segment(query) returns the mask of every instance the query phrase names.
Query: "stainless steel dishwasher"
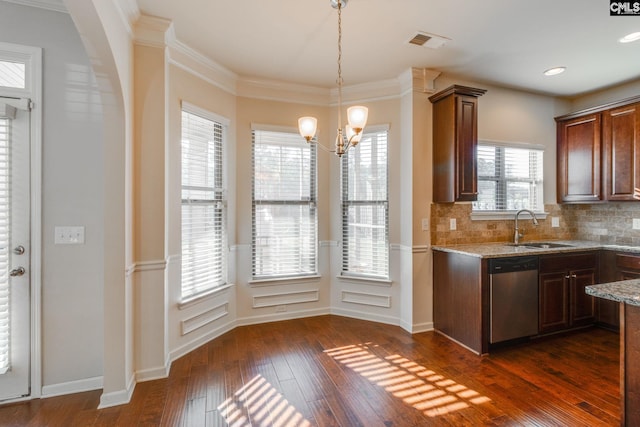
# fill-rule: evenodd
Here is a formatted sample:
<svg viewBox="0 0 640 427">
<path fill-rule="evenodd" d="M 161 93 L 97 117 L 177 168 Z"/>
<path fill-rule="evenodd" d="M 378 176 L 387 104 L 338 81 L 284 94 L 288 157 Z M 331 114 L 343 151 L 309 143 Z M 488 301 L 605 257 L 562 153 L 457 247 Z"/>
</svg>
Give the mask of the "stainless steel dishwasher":
<svg viewBox="0 0 640 427">
<path fill-rule="evenodd" d="M 538 256 L 523 256 L 508 258 L 489 259 L 490 295 L 490 344 L 538 334 Z"/>
</svg>

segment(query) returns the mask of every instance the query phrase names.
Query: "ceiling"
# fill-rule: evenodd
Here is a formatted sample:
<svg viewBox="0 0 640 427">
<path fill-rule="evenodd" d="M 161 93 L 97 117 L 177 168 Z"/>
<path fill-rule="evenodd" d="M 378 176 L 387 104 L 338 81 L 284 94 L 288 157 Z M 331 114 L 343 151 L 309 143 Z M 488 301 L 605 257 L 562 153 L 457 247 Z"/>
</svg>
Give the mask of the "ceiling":
<svg viewBox="0 0 640 427">
<path fill-rule="evenodd" d="M 640 31 L 640 16 L 609 16 L 609 2 L 605 0 L 561 0 L 350 0 L 343 12 L 343 52 L 342 67 L 345 86 L 394 79 L 411 67 L 434 69 L 460 78 L 560 96 L 575 96 L 613 85 L 640 78 L 640 41 L 622 45 L 616 41 L 628 33 Z M 337 66 L 337 11 L 330 6 L 330 0 L 179 0 L 137 0 L 141 13 L 173 20 L 177 39 L 243 78 L 257 78 L 328 88 L 336 86 Z M 451 39 L 437 50 L 407 43 L 419 31 Z M 543 71 L 554 66 L 567 66 L 567 72 L 553 77 L 543 76 Z"/>
</svg>

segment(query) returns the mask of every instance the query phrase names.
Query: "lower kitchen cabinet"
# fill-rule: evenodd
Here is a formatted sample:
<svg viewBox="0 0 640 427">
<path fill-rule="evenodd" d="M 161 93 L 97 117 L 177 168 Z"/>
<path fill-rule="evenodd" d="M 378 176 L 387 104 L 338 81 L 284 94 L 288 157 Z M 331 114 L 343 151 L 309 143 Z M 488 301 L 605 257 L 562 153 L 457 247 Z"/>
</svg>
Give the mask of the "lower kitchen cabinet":
<svg viewBox="0 0 640 427">
<path fill-rule="evenodd" d="M 595 322 L 595 299 L 585 293 L 584 287 L 598 283 L 598 254 L 594 252 L 569 255 L 549 255 L 540 257 L 539 284 L 539 332 L 543 334 L 588 325 Z"/>
</svg>

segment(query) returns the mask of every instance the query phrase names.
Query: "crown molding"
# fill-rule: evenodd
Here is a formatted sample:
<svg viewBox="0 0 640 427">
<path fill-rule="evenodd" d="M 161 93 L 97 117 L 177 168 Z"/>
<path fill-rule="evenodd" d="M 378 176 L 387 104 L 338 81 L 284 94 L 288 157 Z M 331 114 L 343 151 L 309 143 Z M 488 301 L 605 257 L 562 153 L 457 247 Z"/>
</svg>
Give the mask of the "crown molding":
<svg viewBox="0 0 640 427">
<path fill-rule="evenodd" d="M 313 105 L 326 106 L 330 104 L 331 98 L 329 89 L 271 80 L 245 77 L 239 77 L 237 86 L 238 90 L 237 95 L 243 97 L 276 101 Z"/>
<path fill-rule="evenodd" d="M 175 38 L 168 44 L 168 58 L 170 63 L 190 73 L 231 94 L 236 95 L 236 88 L 238 79 L 237 75 L 225 67 L 183 43 Z"/>
<path fill-rule="evenodd" d="M 64 13 L 68 13 L 68 12 L 62 0 L 3 0 L 6 2 L 33 7 Z"/>
<path fill-rule="evenodd" d="M 168 45 L 170 45 L 175 42 L 175 34 L 172 21 L 162 18 L 145 15 L 143 15 L 135 22 L 133 35 L 135 44 L 152 47 L 160 48 L 164 49 Z"/>
</svg>

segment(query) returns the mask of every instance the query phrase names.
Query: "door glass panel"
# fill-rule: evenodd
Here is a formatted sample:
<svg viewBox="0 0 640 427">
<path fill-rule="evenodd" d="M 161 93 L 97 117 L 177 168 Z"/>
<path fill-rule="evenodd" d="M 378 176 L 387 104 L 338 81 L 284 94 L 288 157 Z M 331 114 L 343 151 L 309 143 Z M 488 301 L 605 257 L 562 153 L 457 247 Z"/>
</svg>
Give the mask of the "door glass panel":
<svg viewBox="0 0 640 427">
<path fill-rule="evenodd" d="M 26 68 L 25 63 L 6 61 L 0 60 L 0 86 L 11 88 L 25 89 Z"/>
<path fill-rule="evenodd" d="M 10 212 L 9 205 L 9 180 L 8 178 L 10 169 L 9 160 L 9 144 L 10 120 L 5 118 L 0 118 L 0 375 L 8 371 L 10 358 L 10 312 L 9 308 L 10 300 L 9 271 L 9 238 L 8 227 L 10 220 L 9 216 Z"/>
</svg>

